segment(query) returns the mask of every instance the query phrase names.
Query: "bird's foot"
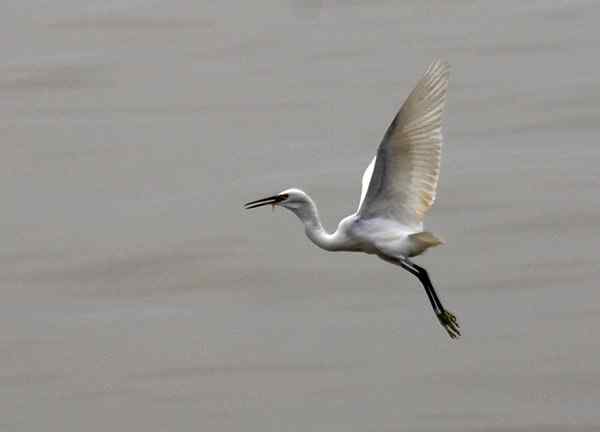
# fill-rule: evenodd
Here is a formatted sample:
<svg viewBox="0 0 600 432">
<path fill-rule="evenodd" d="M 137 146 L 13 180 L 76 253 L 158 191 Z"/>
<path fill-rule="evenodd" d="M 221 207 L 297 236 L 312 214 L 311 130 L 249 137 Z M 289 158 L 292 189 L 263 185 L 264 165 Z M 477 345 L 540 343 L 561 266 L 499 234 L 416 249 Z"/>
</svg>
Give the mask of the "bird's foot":
<svg viewBox="0 0 600 432">
<path fill-rule="evenodd" d="M 441 324 L 446 330 L 449 335 L 452 339 L 458 338 L 461 335 L 460 330 L 460 326 L 455 315 L 448 311 L 444 309 L 443 311 L 437 314 L 437 316 Z"/>
</svg>

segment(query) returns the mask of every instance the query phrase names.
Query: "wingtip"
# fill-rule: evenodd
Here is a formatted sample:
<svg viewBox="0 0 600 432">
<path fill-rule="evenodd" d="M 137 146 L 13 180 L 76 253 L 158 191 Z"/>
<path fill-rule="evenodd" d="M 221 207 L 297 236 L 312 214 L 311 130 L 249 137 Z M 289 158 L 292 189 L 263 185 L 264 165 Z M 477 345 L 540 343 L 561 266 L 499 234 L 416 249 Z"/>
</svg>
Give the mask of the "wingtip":
<svg viewBox="0 0 600 432">
<path fill-rule="evenodd" d="M 450 69 L 450 65 L 449 62 L 444 59 L 439 58 L 434 60 L 433 61 L 430 66 L 431 67 L 435 67 L 447 69 Z"/>
<path fill-rule="evenodd" d="M 429 66 L 427 70 L 426 75 L 449 75 L 451 69 L 450 65 L 446 60 L 440 59 L 435 59 Z"/>
</svg>

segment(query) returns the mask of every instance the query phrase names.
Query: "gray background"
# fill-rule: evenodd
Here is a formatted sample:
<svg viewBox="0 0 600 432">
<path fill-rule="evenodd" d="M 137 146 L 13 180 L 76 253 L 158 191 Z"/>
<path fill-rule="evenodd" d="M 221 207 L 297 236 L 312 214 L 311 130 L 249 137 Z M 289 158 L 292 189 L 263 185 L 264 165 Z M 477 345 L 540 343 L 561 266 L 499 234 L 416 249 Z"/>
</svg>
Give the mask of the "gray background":
<svg viewBox="0 0 600 432">
<path fill-rule="evenodd" d="M 0 114 L 2 121 L 0 252 L 0 430 L 281 431 L 600 431 L 600 375 L 598 258 L 600 93 L 598 63 L 600 4 L 595 1 L 357 1 L 231 2 L 116 0 L 106 2 L 5 0 L 0 15 Z M 434 318 L 422 288 L 411 275 L 363 254 L 329 254 L 311 246 L 293 216 L 282 210 L 245 212 L 240 204 L 297 185 L 313 195 L 330 230 L 357 206 L 361 175 L 393 115 L 429 63 L 436 58 L 448 59 L 452 68 L 440 191 L 426 226 L 448 242 L 417 260 L 429 269 L 439 293 L 463 323 L 464 338 L 451 342 Z"/>
</svg>

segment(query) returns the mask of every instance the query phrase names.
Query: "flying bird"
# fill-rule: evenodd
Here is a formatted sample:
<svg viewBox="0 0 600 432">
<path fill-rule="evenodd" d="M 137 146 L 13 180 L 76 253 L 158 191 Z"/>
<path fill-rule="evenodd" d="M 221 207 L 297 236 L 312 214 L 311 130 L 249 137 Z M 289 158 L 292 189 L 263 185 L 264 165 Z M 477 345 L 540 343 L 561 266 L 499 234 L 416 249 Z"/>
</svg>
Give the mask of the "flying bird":
<svg viewBox="0 0 600 432">
<path fill-rule="evenodd" d="M 432 233 L 424 230 L 423 219 L 435 200 L 440 168 L 441 151 L 443 140 L 441 129 L 443 111 L 447 97 L 449 65 L 439 60 L 432 63 L 399 110 L 385 133 L 376 153 L 362 176 L 362 187 L 359 204 L 355 213 L 342 219 L 333 235 L 326 232 L 321 223 L 315 202 L 302 190 L 295 188 L 285 190 L 275 195 L 246 203 L 244 208 L 251 209 L 267 205 L 280 206 L 289 209 L 303 222 L 307 237 L 318 246 L 328 251 L 362 252 L 375 255 L 387 262 L 399 266 L 417 277 L 425 289 L 429 301 L 439 321 L 452 339 L 460 336 L 459 324 L 455 316 L 443 306 L 436 292 L 426 269 L 414 263 L 411 258 L 422 254 L 430 248 L 444 243 Z"/>
</svg>

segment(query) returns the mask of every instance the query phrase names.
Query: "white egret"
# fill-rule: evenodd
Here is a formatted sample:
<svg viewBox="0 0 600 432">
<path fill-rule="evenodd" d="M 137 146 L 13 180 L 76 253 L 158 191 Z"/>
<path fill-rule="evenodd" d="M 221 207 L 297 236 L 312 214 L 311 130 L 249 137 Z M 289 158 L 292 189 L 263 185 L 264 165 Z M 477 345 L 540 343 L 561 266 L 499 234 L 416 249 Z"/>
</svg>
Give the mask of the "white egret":
<svg viewBox="0 0 600 432">
<path fill-rule="evenodd" d="M 416 276 L 424 287 L 434 311 L 441 324 L 453 339 L 460 335 L 457 318 L 443 306 L 425 269 L 410 259 L 443 242 L 431 233 L 423 230 L 423 218 L 435 200 L 439 174 L 442 142 L 441 121 L 447 95 L 449 67 L 446 62 L 434 61 L 404 103 L 388 128 L 375 155 L 362 176 L 362 189 L 358 208 L 355 213 L 341 220 L 336 231 L 332 234 L 327 233 L 322 226 L 314 201 L 304 192 L 295 188 L 285 190 L 276 195 L 246 203 L 245 208 L 250 209 L 266 205 L 281 206 L 290 210 L 303 222 L 307 237 L 319 247 L 329 251 L 353 251 L 376 255 L 387 262 L 397 265 Z"/>
</svg>

